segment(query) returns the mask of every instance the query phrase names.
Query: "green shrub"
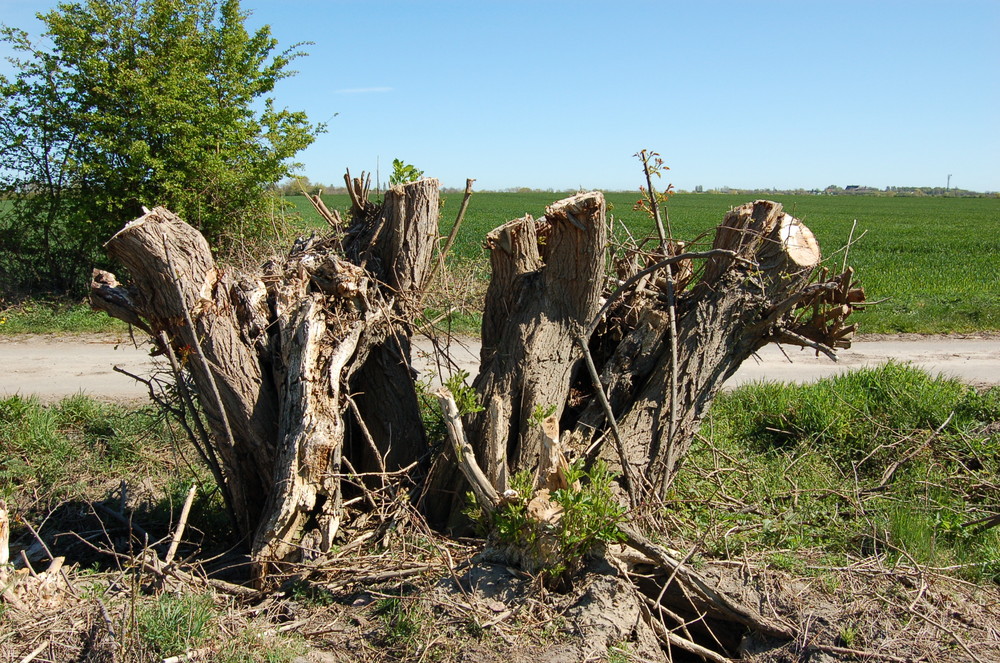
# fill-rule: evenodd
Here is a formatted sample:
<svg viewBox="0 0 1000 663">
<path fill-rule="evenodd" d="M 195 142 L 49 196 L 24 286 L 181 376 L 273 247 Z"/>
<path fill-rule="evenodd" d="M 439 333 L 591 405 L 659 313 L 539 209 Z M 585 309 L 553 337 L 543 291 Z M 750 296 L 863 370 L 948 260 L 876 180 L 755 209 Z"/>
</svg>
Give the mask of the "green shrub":
<svg viewBox="0 0 1000 663">
<path fill-rule="evenodd" d="M 540 574 L 549 585 L 558 585 L 579 570 L 585 557 L 603 544 L 623 540 L 618 528 L 626 510 L 615 498 L 612 492 L 613 475 L 600 460 L 587 471 L 581 459 L 570 465 L 566 478 L 571 488 L 555 490 L 549 497 L 562 512 L 554 523 L 540 523 L 528 514 L 528 501 L 532 493 L 532 474 L 526 470 L 512 477 L 510 486 L 521 498 L 502 505 L 488 518 L 482 510 L 475 513 L 483 523 L 493 543 L 529 572 Z M 573 487 L 579 481 L 579 490 Z"/>
</svg>

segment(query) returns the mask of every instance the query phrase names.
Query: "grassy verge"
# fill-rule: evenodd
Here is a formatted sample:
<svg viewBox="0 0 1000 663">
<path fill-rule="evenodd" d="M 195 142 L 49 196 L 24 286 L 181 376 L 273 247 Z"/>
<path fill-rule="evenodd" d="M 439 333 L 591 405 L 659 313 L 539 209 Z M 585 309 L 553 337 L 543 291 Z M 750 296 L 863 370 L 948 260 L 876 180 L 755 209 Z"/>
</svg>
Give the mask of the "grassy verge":
<svg viewBox="0 0 1000 663">
<path fill-rule="evenodd" d="M 442 578 L 451 584 L 455 562 L 441 548 L 470 558 L 473 551 L 445 539 L 432 541 L 423 526 L 408 526 L 393 534 L 429 574 L 376 586 L 367 576 L 374 568 L 390 577 L 402 567 L 383 541 L 370 549 L 352 550 L 322 586 L 302 582 L 258 605 L 244 605 L 203 585 L 179 585 L 141 573 L 134 526 L 95 518 L 94 507 L 119 504 L 115 491 L 122 478 L 129 482 L 129 521 L 146 528 L 151 540 L 169 541 L 179 505 L 192 479 L 202 485 L 178 559 L 198 565 L 214 564 L 214 552 L 233 544 L 203 472 L 186 465 L 165 421 L 153 409 L 107 405 L 79 395 L 50 406 L 19 397 L 0 400 L 0 487 L 14 517 L 14 551 L 27 547 L 34 537 L 20 522 L 30 522 L 59 554 L 68 554 L 67 567 L 79 597 L 34 599 L 44 619 L 0 607 L 0 657 L 21 660 L 45 640 L 52 660 L 81 660 L 81 649 L 99 655 L 117 651 L 121 662 L 159 660 L 188 651 L 206 652 L 204 660 L 289 662 L 311 647 L 340 652 L 379 652 L 380 660 L 412 660 L 430 651 L 429 660 L 465 660 L 467 651 L 489 652 L 518 641 L 526 652 L 557 639 L 565 628 L 560 612 L 532 600 L 498 632 L 496 623 L 515 608 L 493 600 L 478 609 L 452 610 L 434 594 Z M 978 596 L 993 596 L 1000 579 L 1000 533 L 969 523 L 996 512 L 1000 455 L 1000 389 L 983 392 L 894 363 L 805 386 L 764 384 L 745 386 L 718 398 L 680 475 L 663 518 L 671 526 L 670 543 L 695 542 L 693 564 L 724 557 L 770 581 L 804 578 L 824 592 L 800 600 L 834 602 L 846 588 L 873 606 L 872 588 L 844 569 L 876 570 L 873 580 L 888 597 L 910 602 L 898 582 L 934 573 L 934 583 L 918 593 L 938 602 L 944 575 Z M 892 612 L 873 628 L 867 627 L 878 607 L 863 612 L 844 598 L 843 620 L 826 627 L 839 631 L 837 646 L 877 649 L 887 642 L 884 628 L 901 626 L 892 620 L 913 618 L 905 610 Z M 107 550 L 101 564 L 81 561 L 82 538 Z M 941 609 L 963 620 L 976 605 L 949 603 Z M 930 632 L 926 651 L 948 651 L 951 643 Z M 204 545 L 211 531 L 226 543 L 221 547 Z M 398 522 L 410 522 L 404 499 Z M 236 557 L 212 568 L 241 563 Z"/>
<path fill-rule="evenodd" d="M 0 300 L 0 335 L 7 335 L 31 333 L 42 334 L 59 334 L 110 333 L 123 332 L 128 328 L 126 324 L 103 313 L 92 310 L 88 304 L 60 299 L 34 299 L 6 306 Z"/>
<path fill-rule="evenodd" d="M 974 522 L 994 513 L 1000 467 L 1000 387 L 982 393 L 953 380 L 932 377 L 913 367 L 893 363 L 806 385 L 764 383 L 742 387 L 717 400 L 674 488 L 672 518 L 684 537 L 700 541 L 709 556 L 736 557 L 755 553 L 777 567 L 798 570 L 841 567 L 859 559 L 880 557 L 892 564 L 919 564 L 948 570 L 968 580 L 1000 582 L 1000 528 L 983 529 Z"/>
<path fill-rule="evenodd" d="M 105 403 L 81 395 L 71 397 L 51 406 L 44 406 L 35 399 L 16 396 L 0 400 L 0 438 L 4 451 L 0 464 L 0 495 L 23 512 L 50 507 L 63 500 L 79 498 L 125 476 L 143 476 L 155 474 L 170 449 L 169 434 L 159 413 L 150 406 L 134 407 Z M 42 502 L 30 505 L 18 503 L 26 495 L 34 495 Z"/>
</svg>

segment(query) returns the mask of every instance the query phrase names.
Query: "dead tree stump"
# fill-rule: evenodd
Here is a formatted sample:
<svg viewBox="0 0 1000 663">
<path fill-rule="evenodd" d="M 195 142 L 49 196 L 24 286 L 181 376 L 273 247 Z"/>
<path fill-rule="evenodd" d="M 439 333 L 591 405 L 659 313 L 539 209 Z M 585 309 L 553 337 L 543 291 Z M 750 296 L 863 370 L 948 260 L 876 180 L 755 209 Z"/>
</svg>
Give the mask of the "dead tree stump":
<svg viewBox="0 0 1000 663">
<path fill-rule="evenodd" d="M 851 270 L 829 279 L 819 271 L 820 249 L 809 229 L 774 202 L 758 201 L 731 210 L 718 228 L 710 251 L 682 253 L 682 244 L 672 242 L 633 261 L 618 261 L 616 272 L 607 279 L 607 225 L 603 195 L 593 191 L 556 203 L 538 220 L 525 217 L 494 230 L 487 238 L 493 273 L 485 305 L 481 371 L 474 384 L 485 410 L 465 417 L 469 440 L 493 488 L 502 493 L 511 474 L 537 468 L 544 428 L 528 424 L 540 414 L 555 413 L 563 444 L 590 458 L 602 457 L 620 473 L 632 505 L 663 495 L 671 483 L 707 409 L 725 381 L 754 352 L 771 341 L 806 346 L 832 354 L 835 347 L 848 347 L 855 327 L 842 324 L 854 306 L 863 300 L 863 292 L 853 287 Z M 460 480 L 449 457 L 441 456 L 433 470 L 428 489 L 431 496 L 453 493 Z M 455 522 L 456 507 L 432 498 L 432 514 L 440 523 Z"/>
<path fill-rule="evenodd" d="M 262 275 L 234 276 L 217 266 L 202 235 L 167 210 L 159 207 L 127 225 L 106 244 L 109 253 L 127 267 L 132 286 L 121 287 L 113 275 L 95 270 L 90 299 L 95 307 L 143 327 L 163 352 L 173 356 L 189 375 L 212 434 L 208 454 L 241 534 L 247 538 L 262 575 L 275 565 L 328 551 L 341 519 L 341 478 L 348 466 L 357 471 L 396 470 L 427 459 L 428 448 L 420 416 L 409 357 L 410 322 L 428 274 L 438 233 L 438 181 L 427 179 L 386 191 L 384 205 L 360 204 L 354 209 L 353 224 L 345 234 L 300 239 L 286 258 L 266 264 Z"/>
</svg>

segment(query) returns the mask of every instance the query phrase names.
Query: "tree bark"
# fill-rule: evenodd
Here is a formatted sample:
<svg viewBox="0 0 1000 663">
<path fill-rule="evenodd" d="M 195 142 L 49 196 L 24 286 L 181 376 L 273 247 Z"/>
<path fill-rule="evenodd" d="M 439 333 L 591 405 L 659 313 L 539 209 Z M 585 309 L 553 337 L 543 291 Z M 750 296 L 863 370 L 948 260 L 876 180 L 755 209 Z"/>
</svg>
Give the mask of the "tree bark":
<svg viewBox="0 0 1000 663">
<path fill-rule="evenodd" d="M 780 305 L 804 289 L 821 259 L 819 247 L 810 231 L 775 202 L 759 201 L 730 210 L 717 232 L 712 249 L 732 252 L 709 257 L 696 284 L 676 297 L 676 358 L 671 353 L 667 313 L 656 297 L 624 300 L 622 306 L 640 306 L 639 322 L 631 329 L 617 331 L 624 339 L 605 361 L 601 382 L 609 398 L 634 469 L 662 493 L 675 477 L 679 462 L 688 449 L 703 416 L 722 385 L 752 353 L 776 338 L 792 323 L 791 310 L 775 317 Z M 605 412 L 592 400 L 572 425 L 585 445 L 606 432 Z M 668 385 L 672 370 L 678 375 L 677 403 L 670 403 Z M 603 455 L 613 466 L 618 464 L 617 456 L 608 450 Z"/>
<path fill-rule="evenodd" d="M 810 230 L 772 201 L 757 201 L 731 210 L 717 230 L 711 251 L 681 255 L 684 245 L 669 240 L 642 262 L 620 259 L 618 280 L 605 279 L 606 225 L 603 196 L 594 193 L 578 195 L 551 206 L 540 220 L 525 217 L 492 231 L 487 239 L 493 273 L 485 304 L 481 371 L 474 384 L 485 410 L 464 417 L 470 440 L 485 474 L 501 494 L 512 472 L 537 470 L 544 436 L 541 419 L 554 411 L 562 438 L 579 453 L 601 458 L 622 474 L 633 504 L 662 495 L 672 482 L 706 411 L 725 381 L 754 352 L 769 342 L 794 343 L 826 351 L 849 346 L 854 326 L 844 327 L 844 319 L 865 296 L 852 285 L 852 271 L 810 286 L 822 257 Z M 428 483 L 432 518 L 455 525 L 455 505 L 441 506 L 444 494 L 462 495 L 461 477 L 446 468 L 454 458 L 440 457 Z M 586 370 L 580 370 L 582 353 L 574 338 L 585 341 L 606 400 Z M 672 279 L 656 273 L 670 268 Z M 706 260 L 698 269 L 693 264 L 698 257 Z M 617 434 L 619 445 L 606 444 Z"/>
</svg>

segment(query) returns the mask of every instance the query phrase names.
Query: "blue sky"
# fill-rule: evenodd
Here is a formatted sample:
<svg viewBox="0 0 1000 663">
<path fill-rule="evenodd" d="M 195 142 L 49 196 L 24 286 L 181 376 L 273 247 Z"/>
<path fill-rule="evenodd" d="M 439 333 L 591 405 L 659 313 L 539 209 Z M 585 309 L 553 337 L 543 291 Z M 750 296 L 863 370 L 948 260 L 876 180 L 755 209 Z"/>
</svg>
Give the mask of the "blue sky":
<svg viewBox="0 0 1000 663">
<path fill-rule="evenodd" d="M 592 2 L 585 0 L 381 2 L 377 1 L 243 0 L 251 28 L 267 22 L 282 46 L 309 40 L 309 57 L 296 61 L 297 76 L 282 82 L 275 94 L 280 105 L 305 110 L 313 120 L 328 122 L 328 131 L 300 156 L 305 176 L 323 182 L 339 182 L 344 168 L 389 171 L 393 157 L 412 163 L 447 186 L 462 187 L 466 177 L 477 178 L 477 190 L 513 187 L 635 189 L 642 175 L 633 153 L 643 148 L 659 151 L 672 170 L 664 178 L 679 187 L 822 188 L 828 185 L 944 186 L 950 173 L 952 187 L 1000 191 L 1000 0 L 824 2 L 809 0 L 786 1 Z M 0 21 L 36 32 L 33 14 L 56 4 L 48 1 L 0 0 Z"/>
</svg>

